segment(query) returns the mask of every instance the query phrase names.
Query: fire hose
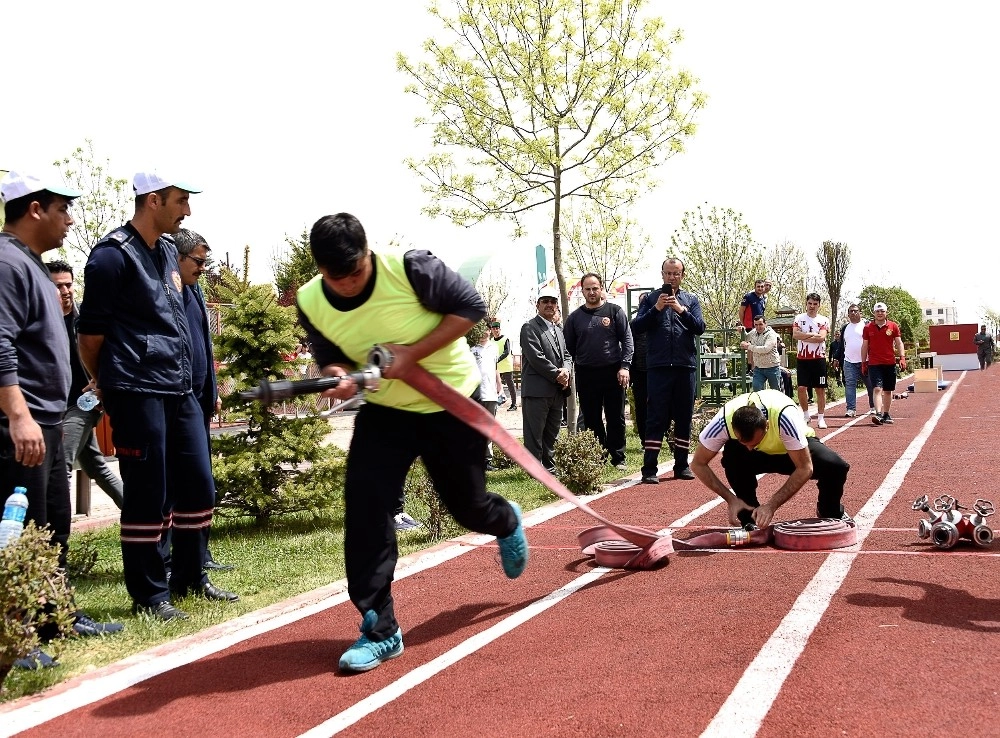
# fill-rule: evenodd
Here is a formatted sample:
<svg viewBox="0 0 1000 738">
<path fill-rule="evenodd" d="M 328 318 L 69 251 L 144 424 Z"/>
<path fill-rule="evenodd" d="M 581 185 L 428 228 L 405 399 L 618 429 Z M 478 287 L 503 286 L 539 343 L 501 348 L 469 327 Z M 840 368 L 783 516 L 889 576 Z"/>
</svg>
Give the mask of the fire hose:
<svg viewBox="0 0 1000 738">
<path fill-rule="evenodd" d="M 415 363 L 404 375 L 396 377 L 496 444 L 529 475 L 553 492 L 602 524 L 602 528 L 616 536 L 616 541 L 604 540 L 611 553 L 597 558 L 597 564 L 630 569 L 653 569 L 668 564 L 668 555 L 674 551 L 671 538 L 644 528 L 612 522 L 581 501 L 534 457 L 481 405 L 448 385 Z M 325 391 L 336 387 L 343 378 L 326 377 L 321 379 L 263 382 L 257 389 L 239 393 L 241 399 L 268 402 L 285 397 Z M 362 371 L 347 375 L 368 390 L 376 391 L 383 372 L 392 364 L 392 354 L 382 346 L 375 346 L 368 355 L 368 365 Z"/>
</svg>

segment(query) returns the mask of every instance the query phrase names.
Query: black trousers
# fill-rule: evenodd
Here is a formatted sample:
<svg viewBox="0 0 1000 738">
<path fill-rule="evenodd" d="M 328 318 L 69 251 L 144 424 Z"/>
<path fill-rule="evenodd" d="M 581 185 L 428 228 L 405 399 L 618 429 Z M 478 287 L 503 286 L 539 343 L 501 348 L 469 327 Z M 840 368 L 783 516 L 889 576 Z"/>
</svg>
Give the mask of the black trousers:
<svg viewBox="0 0 1000 738">
<path fill-rule="evenodd" d="M 674 427 L 674 470 L 687 469 L 690 443 L 690 437 L 696 385 L 695 369 L 684 367 L 657 367 L 647 369 L 648 385 L 648 415 L 644 445 L 644 458 L 641 472 L 645 477 L 657 474 L 659 454 L 663 440 L 673 421 Z"/>
<path fill-rule="evenodd" d="M 171 591 L 181 594 L 206 582 L 203 567 L 214 507 L 214 487 L 209 456 L 204 413 L 193 395 L 157 395 L 105 390 L 103 402 L 112 422 L 114 442 L 124 489 L 124 502 L 121 515 L 121 544 L 126 588 L 134 601 L 141 606 L 154 605 L 169 599 Z M 164 558 L 160 547 L 162 535 L 171 528 L 171 578 L 168 590 Z"/>
<path fill-rule="evenodd" d="M 502 537 L 512 534 L 518 524 L 512 508 L 504 498 L 486 491 L 485 472 L 486 438 L 446 412 L 420 414 L 368 403 L 357 414 L 347 462 L 345 485 L 345 559 L 349 596 L 363 617 L 370 609 L 377 614 L 377 622 L 368 637 L 379 641 L 394 634 L 399 627 L 395 617 L 391 589 L 398 552 L 393 516 L 409 470 L 416 458 L 422 459 L 438 495 L 459 524 L 472 531 Z"/>
<path fill-rule="evenodd" d="M 757 497 L 757 474 L 770 473 L 791 475 L 796 468 L 788 454 L 771 455 L 755 450 L 751 451 L 737 441 L 729 440 L 723 448 L 722 464 L 729 485 L 739 499 L 754 508 L 760 504 Z M 839 518 L 844 510 L 841 501 L 850 465 L 834 451 L 823 444 L 818 438 L 810 437 L 807 442 L 813 465 L 812 479 L 816 480 L 819 491 L 817 509 L 818 517 Z"/>
<path fill-rule="evenodd" d="M 511 407 L 516 407 L 517 403 L 517 392 L 515 383 L 513 377 L 513 372 L 504 372 L 500 373 L 501 379 L 507 390 L 508 397 L 511 403 Z"/>
<path fill-rule="evenodd" d="M 576 384 L 585 428 L 592 431 L 607 453 L 612 464 L 618 464 L 625 461 L 626 436 L 625 431 L 625 392 L 618 380 L 619 364 L 597 367 L 576 365 Z"/>
<path fill-rule="evenodd" d="M 5 417 L 0 424 L 0 500 L 1 505 L 18 485 L 25 487 L 29 505 L 26 514 L 26 521 L 34 521 L 37 527 L 52 526 L 52 542 L 59 547 L 59 565 L 65 567 L 71 524 L 71 500 L 63 447 L 63 425 L 41 426 L 45 448 L 45 457 L 41 465 L 30 467 L 25 466 L 15 460 L 15 450 L 8 423 Z"/>
</svg>

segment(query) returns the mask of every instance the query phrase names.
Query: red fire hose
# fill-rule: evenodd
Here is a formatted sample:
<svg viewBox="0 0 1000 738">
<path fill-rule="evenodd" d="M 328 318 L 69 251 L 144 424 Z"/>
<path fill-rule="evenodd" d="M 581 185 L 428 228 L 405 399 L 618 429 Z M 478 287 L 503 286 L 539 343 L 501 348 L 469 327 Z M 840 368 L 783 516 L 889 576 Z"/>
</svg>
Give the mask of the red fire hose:
<svg viewBox="0 0 1000 738">
<path fill-rule="evenodd" d="M 531 476 L 559 496 L 603 524 L 605 530 L 613 532 L 618 541 L 596 560 L 599 565 L 632 569 L 654 569 L 669 563 L 667 556 L 674 552 L 671 536 L 660 536 L 656 532 L 640 527 L 615 523 L 601 515 L 580 500 L 549 472 L 484 408 L 470 398 L 464 396 L 415 363 L 400 379 L 496 444 Z M 391 364 L 391 354 L 377 346 L 369 357 L 369 361 L 380 370 Z"/>
</svg>

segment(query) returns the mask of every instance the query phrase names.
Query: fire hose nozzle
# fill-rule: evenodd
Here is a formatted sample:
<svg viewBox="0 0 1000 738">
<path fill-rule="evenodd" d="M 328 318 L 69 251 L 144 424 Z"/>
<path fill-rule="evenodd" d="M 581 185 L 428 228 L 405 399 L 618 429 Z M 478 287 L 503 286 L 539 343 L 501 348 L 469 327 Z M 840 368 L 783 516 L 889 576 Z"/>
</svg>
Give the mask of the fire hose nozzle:
<svg viewBox="0 0 1000 738">
<path fill-rule="evenodd" d="M 973 529 L 972 536 L 973 541 L 977 546 L 984 547 L 989 547 L 992 543 L 994 536 L 993 530 L 987 525 L 978 525 Z"/>
<path fill-rule="evenodd" d="M 269 404 L 277 400 L 308 394 L 320 393 L 337 387 L 343 379 L 348 378 L 353 379 L 360 387 L 372 391 L 377 391 L 381 377 L 381 372 L 376 366 L 366 366 L 361 371 L 355 372 L 339 377 L 322 377 L 314 379 L 296 380 L 284 380 L 271 382 L 266 379 L 262 380 L 257 388 L 238 393 L 239 399 L 245 401 L 259 401 L 264 404 Z"/>
</svg>

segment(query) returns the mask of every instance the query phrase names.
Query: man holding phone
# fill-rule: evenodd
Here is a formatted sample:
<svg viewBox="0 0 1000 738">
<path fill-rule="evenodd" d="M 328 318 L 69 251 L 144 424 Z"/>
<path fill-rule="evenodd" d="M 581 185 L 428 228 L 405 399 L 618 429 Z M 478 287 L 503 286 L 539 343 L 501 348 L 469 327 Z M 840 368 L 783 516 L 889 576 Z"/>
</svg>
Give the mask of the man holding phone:
<svg viewBox="0 0 1000 738">
<path fill-rule="evenodd" d="M 694 480 L 694 475 L 688 464 L 691 424 L 695 398 L 697 358 L 696 337 L 704 333 L 705 327 L 699 300 L 694 294 L 679 289 L 684 273 L 684 264 L 679 258 L 667 258 L 660 269 L 665 284 L 659 289 L 650 292 L 641 304 L 636 318 L 632 324 L 633 330 L 647 333 L 647 373 L 648 413 L 644 444 L 644 458 L 642 468 L 642 482 L 652 484 L 658 484 L 658 460 L 664 437 L 672 421 L 674 425 L 674 479 Z"/>
</svg>

